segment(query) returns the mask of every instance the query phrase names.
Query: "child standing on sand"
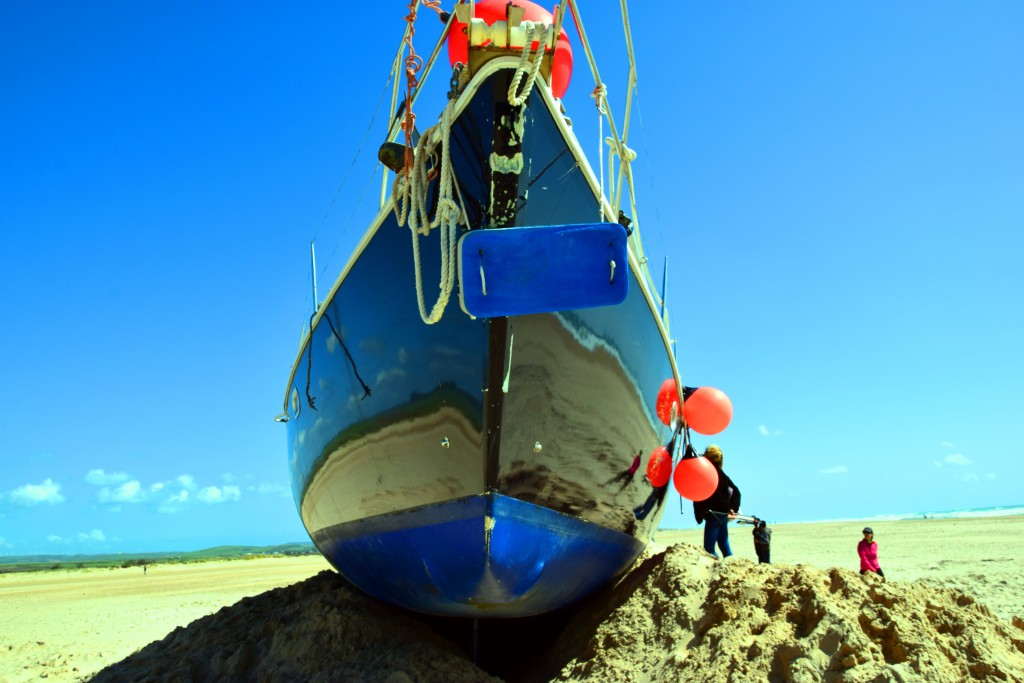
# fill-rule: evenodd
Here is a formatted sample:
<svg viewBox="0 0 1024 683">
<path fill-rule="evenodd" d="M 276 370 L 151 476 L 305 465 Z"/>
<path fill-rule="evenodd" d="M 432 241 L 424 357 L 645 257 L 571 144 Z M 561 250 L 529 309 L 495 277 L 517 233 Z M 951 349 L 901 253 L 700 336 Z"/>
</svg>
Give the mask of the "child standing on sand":
<svg viewBox="0 0 1024 683">
<path fill-rule="evenodd" d="M 857 549 L 860 560 L 860 573 L 863 574 L 869 571 L 876 573 L 884 579 L 884 574 L 879 564 L 877 552 L 877 544 L 873 539 L 873 531 L 869 526 L 863 529 L 864 538 L 858 543 Z"/>
<path fill-rule="evenodd" d="M 771 531 L 768 529 L 764 520 L 757 520 L 753 532 L 754 545 L 756 554 L 760 563 L 770 563 L 770 549 Z"/>
</svg>

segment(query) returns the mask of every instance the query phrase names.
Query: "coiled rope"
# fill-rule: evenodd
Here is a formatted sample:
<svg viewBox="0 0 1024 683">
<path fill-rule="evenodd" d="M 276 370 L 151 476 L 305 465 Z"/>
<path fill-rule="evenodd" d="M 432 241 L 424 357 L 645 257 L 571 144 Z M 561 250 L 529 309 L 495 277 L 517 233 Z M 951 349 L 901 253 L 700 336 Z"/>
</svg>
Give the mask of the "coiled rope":
<svg viewBox="0 0 1024 683">
<path fill-rule="evenodd" d="M 433 324 L 440 320 L 450 298 L 456 279 L 456 254 L 458 226 L 468 224 L 461 196 L 454 200 L 458 190 L 454 177 L 449 150 L 450 129 L 455 107 L 455 98 L 451 98 L 444 110 L 440 122 L 426 131 L 420 138 L 413 154 L 413 165 L 407 174 L 397 174 L 393 185 L 394 209 L 399 227 L 408 223 L 412 241 L 417 301 L 423 323 Z M 441 268 L 438 297 L 428 314 L 424 300 L 419 242 L 420 236 L 429 236 L 431 228 L 440 228 L 440 246 Z M 435 174 L 439 176 L 439 194 L 434 219 L 430 219 L 428 208 L 428 196 L 429 184 Z M 440 164 L 437 158 L 437 146 L 440 145 Z"/>
</svg>

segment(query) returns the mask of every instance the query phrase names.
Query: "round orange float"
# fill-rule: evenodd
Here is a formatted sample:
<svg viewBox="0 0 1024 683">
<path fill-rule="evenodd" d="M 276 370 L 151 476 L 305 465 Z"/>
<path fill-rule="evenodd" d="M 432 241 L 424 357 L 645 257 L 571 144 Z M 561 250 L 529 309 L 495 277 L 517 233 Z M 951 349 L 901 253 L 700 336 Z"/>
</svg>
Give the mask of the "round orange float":
<svg viewBox="0 0 1024 683">
<path fill-rule="evenodd" d="M 497 21 L 505 21 L 507 17 L 507 5 L 512 4 L 524 8 L 524 20 L 551 25 L 555 24 L 552 14 L 538 5 L 527 0 L 480 0 L 474 4 L 474 16 L 485 21 L 489 27 Z M 551 62 L 551 70 L 550 85 L 552 93 L 556 98 L 561 98 L 567 90 L 571 76 L 573 62 L 572 49 L 564 28 L 559 32 Z M 449 59 L 453 66 L 459 62 L 468 65 L 468 46 L 467 25 L 456 20 L 452 24 L 447 43 Z M 538 40 L 530 48 L 535 50 L 539 47 Z M 518 55 L 518 47 L 514 53 Z"/>
</svg>

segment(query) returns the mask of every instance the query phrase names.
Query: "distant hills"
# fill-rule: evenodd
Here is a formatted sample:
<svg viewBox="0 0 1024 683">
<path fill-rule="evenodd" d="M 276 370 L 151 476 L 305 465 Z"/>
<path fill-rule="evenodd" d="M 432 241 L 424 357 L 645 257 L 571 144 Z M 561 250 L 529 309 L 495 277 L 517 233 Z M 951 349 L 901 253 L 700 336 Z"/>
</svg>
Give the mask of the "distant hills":
<svg viewBox="0 0 1024 683">
<path fill-rule="evenodd" d="M 219 546 L 195 551 L 120 553 L 88 555 L 84 554 L 62 555 L 52 554 L 16 556 L 0 556 L 0 573 L 80 568 L 126 567 L 162 563 L 184 563 L 217 560 L 228 560 L 270 556 L 291 556 L 314 555 L 318 552 L 313 544 L 296 542 L 267 546 Z"/>
</svg>

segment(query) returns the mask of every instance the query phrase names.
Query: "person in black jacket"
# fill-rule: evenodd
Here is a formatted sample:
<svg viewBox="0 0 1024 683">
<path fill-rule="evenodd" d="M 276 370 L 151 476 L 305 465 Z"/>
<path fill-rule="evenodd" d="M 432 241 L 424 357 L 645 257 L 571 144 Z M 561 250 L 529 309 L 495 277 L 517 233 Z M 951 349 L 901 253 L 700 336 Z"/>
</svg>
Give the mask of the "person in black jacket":
<svg viewBox="0 0 1024 683">
<path fill-rule="evenodd" d="M 770 563 L 770 544 L 772 531 L 767 527 L 765 520 L 755 518 L 756 525 L 752 532 L 755 549 L 756 554 L 760 563 Z"/>
<path fill-rule="evenodd" d="M 719 479 L 715 492 L 707 499 L 694 502 L 694 515 L 697 522 L 705 524 L 704 537 L 704 547 L 707 552 L 717 557 L 715 550 L 716 542 L 724 557 L 733 555 L 729 543 L 727 522 L 740 509 L 740 490 L 722 470 L 723 457 L 721 449 L 716 445 L 709 445 L 703 454 L 715 467 L 718 473 Z"/>
</svg>

